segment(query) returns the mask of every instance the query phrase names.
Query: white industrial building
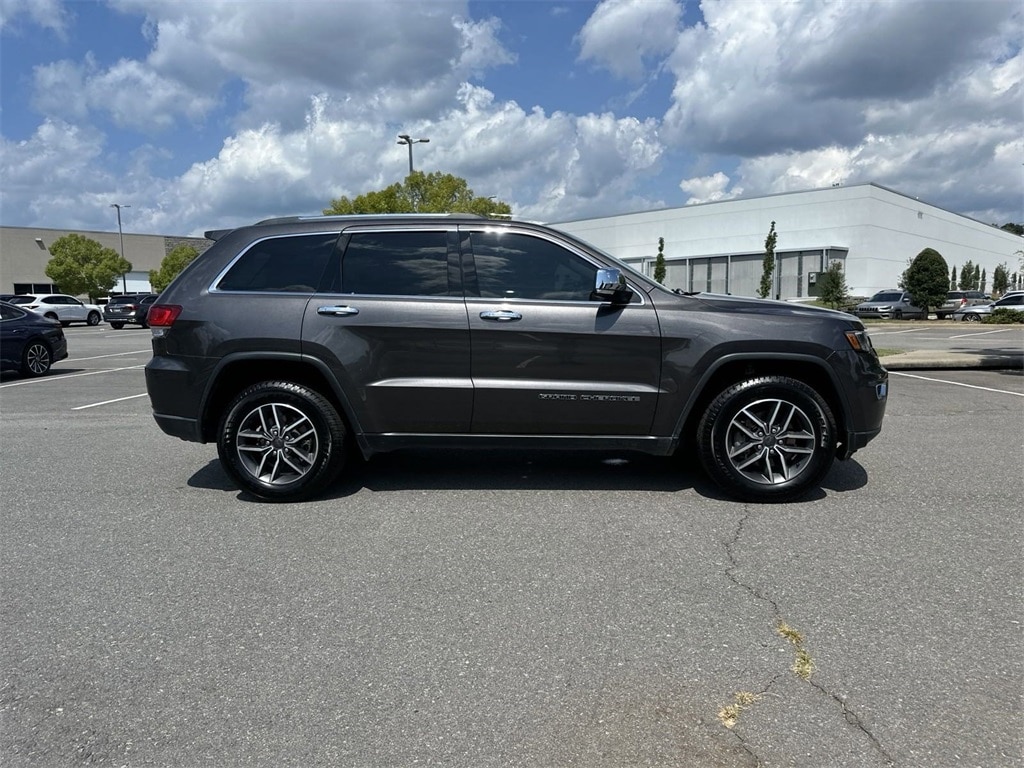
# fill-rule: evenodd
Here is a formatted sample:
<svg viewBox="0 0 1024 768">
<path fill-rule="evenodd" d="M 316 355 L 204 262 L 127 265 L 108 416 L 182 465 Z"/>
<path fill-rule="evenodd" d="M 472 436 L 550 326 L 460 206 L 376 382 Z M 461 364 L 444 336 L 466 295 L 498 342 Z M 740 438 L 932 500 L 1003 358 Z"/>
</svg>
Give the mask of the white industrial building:
<svg viewBox="0 0 1024 768">
<path fill-rule="evenodd" d="M 871 183 L 709 203 L 553 224 L 652 275 L 660 238 L 664 238 L 667 287 L 689 290 L 755 296 L 760 285 L 766 239 L 773 221 L 777 232 L 774 297 L 790 300 L 815 296 L 815 276 L 835 260 L 843 264 L 848 291 L 853 296 L 869 296 L 881 289 L 894 288 L 913 257 L 928 247 L 938 251 L 957 273 L 968 260 L 986 271 L 989 289 L 996 265 L 1004 264 L 1010 274 L 1019 273 L 1023 238 L 998 228 Z"/>
</svg>

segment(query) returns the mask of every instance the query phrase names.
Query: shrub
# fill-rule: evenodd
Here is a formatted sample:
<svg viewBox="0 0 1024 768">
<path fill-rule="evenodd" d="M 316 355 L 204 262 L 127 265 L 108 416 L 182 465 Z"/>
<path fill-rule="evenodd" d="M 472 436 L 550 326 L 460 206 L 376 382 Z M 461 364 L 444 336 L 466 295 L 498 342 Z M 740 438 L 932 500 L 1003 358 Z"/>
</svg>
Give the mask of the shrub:
<svg viewBox="0 0 1024 768">
<path fill-rule="evenodd" d="M 1016 310 L 1003 307 L 993 311 L 988 317 L 984 318 L 983 322 L 994 324 L 1024 324 L 1024 311 Z"/>
</svg>

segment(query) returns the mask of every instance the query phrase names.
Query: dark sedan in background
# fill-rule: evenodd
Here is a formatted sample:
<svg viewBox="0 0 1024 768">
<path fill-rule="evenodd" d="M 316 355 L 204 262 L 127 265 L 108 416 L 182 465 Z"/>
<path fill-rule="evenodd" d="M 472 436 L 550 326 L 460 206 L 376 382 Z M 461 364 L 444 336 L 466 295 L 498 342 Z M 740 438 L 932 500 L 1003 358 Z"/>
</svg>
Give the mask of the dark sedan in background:
<svg viewBox="0 0 1024 768">
<path fill-rule="evenodd" d="M 48 372 L 54 362 L 64 359 L 68 356 L 66 339 L 60 323 L 6 302 L 0 301 L 0 367 L 4 370 L 16 370 L 26 376 L 39 376 Z"/>
<path fill-rule="evenodd" d="M 158 294 L 127 294 L 112 297 L 104 307 L 103 318 L 113 329 L 121 329 L 126 324 L 138 324 L 144 328 L 148 327 L 147 320 L 149 307 L 158 299 Z"/>
</svg>

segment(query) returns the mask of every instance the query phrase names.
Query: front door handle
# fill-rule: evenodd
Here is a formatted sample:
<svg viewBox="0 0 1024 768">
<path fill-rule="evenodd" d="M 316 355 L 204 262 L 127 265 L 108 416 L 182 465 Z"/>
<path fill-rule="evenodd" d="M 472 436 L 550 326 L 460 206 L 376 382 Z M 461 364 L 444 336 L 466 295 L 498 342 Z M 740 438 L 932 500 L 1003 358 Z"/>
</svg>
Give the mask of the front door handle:
<svg viewBox="0 0 1024 768">
<path fill-rule="evenodd" d="M 509 310 L 492 310 L 480 312 L 481 319 L 499 322 L 510 322 L 522 319 L 522 315 L 517 312 Z"/>
<path fill-rule="evenodd" d="M 317 314 L 328 316 L 347 316 L 359 314 L 358 308 L 349 306 L 339 305 L 334 306 L 322 306 L 317 308 Z"/>
</svg>

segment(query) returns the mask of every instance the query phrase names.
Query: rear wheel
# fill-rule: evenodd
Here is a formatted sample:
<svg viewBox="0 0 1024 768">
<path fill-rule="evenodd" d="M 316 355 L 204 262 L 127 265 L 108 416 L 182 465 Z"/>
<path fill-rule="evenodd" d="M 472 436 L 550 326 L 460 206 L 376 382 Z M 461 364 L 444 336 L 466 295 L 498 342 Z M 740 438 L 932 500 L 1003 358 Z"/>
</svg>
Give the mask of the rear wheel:
<svg viewBox="0 0 1024 768">
<path fill-rule="evenodd" d="M 344 465 L 346 429 L 336 409 L 327 399 L 307 387 L 287 381 L 268 381 L 251 386 L 238 395 L 229 407 L 218 434 L 218 454 L 225 469 L 241 488 L 263 499 L 274 501 L 297 501 L 317 493 L 334 480 Z"/>
<path fill-rule="evenodd" d="M 791 500 L 804 494 L 821 479 L 830 467 L 835 456 L 837 427 L 830 408 L 820 395 L 803 382 L 786 377 L 771 376 L 746 381 L 730 386 L 714 399 L 699 423 L 697 437 L 700 459 L 707 472 L 724 491 L 743 500 L 761 502 L 778 502 Z"/>
<path fill-rule="evenodd" d="M 48 345 L 39 339 L 28 342 L 23 352 L 21 369 L 23 374 L 27 376 L 41 376 L 50 370 L 52 363 L 52 354 Z"/>
<path fill-rule="evenodd" d="M 111 322 L 110 324 L 113 329 L 119 330 L 123 328 L 125 323 L 121 322 Z"/>
</svg>

